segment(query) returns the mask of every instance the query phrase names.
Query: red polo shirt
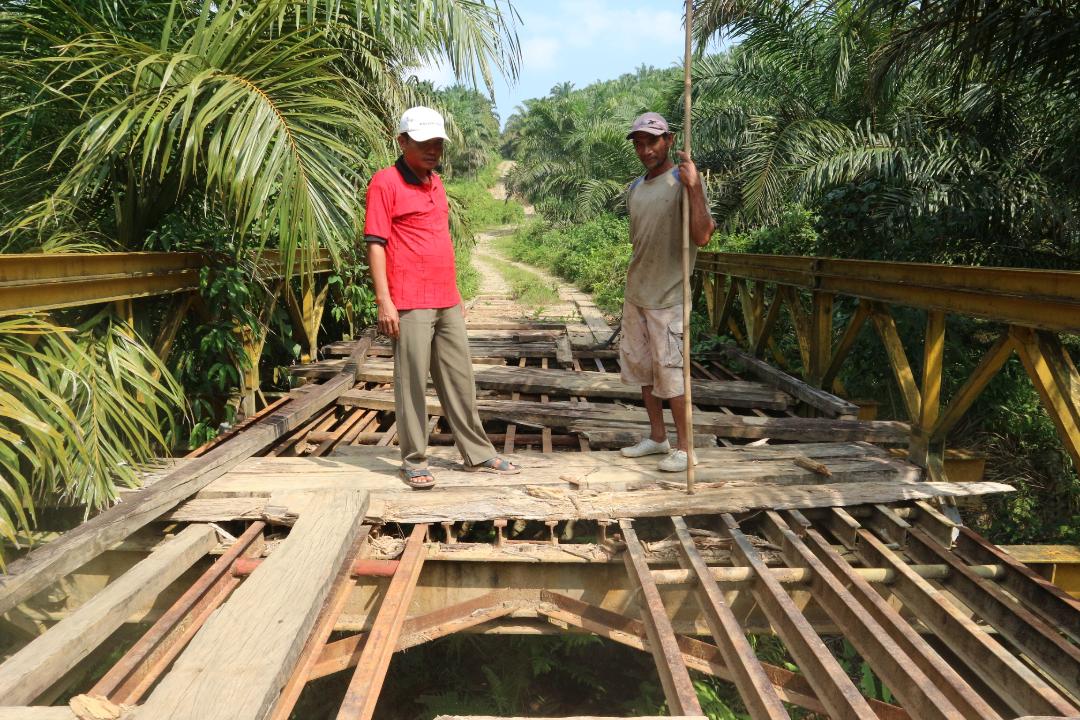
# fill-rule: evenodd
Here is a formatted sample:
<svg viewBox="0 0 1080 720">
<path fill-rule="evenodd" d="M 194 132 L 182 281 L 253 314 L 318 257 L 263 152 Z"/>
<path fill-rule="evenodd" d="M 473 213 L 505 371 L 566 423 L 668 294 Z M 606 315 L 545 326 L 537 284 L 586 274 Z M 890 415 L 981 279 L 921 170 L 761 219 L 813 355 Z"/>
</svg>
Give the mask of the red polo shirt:
<svg viewBox="0 0 1080 720">
<path fill-rule="evenodd" d="M 398 310 L 443 308 L 452 307 L 462 302 L 456 283 L 454 251 L 449 231 L 449 207 L 444 187 L 438 175 L 432 172 L 428 183 L 421 182 L 400 157 L 395 165 L 378 171 L 369 184 L 366 203 L 365 240 L 386 245 L 387 277 L 391 299 Z"/>
</svg>

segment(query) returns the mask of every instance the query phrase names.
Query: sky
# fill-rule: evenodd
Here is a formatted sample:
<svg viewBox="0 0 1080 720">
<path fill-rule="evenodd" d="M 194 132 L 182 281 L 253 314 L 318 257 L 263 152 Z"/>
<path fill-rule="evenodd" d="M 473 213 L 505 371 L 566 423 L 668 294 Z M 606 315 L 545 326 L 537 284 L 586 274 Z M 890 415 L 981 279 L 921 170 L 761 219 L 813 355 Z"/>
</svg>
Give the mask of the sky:
<svg viewBox="0 0 1080 720">
<path fill-rule="evenodd" d="M 569 81 L 578 89 L 598 80 L 607 80 L 632 71 L 643 64 L 663 68 L 682 63 L 684 36 L 682 21 L 683 2 L 676 0 L 515 0 L 514 5 L 522 19 L 517 29 L 521 47 L 521 69 L 517 83 L 509 86 L 505 78 L 497 78 L 495 84 L 497 111 L 503 123 L 525 99 L 545 96 L 558 83 Z M 441 87 L 454 82 L 453 74 L 444 66 L 421 68 L 417 74 Z"/>
</svg>

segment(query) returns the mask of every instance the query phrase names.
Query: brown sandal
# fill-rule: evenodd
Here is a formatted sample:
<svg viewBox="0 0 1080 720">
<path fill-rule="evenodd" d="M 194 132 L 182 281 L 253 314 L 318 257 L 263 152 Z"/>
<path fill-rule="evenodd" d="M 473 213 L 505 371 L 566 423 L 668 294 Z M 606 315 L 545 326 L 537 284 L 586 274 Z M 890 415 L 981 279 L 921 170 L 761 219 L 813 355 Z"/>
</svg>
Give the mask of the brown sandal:
<svg viewBox="0 0 1080 720">
<path fill-rule="evenodd" d="M 435 486 L 435 479 L 428 468 L 418 468 L 412 469 L 401 467 L 400 472 L 401 478 L 405 484 L 414 489 L 429 489 Z"/>
<path fill-rule="evenodd" d="M 519 474 L 521 469 L 502 457 L 496 456 L 480 464 L 464 467 L 468 472 L 486 472 L 505 475 Z"/>
</svg>

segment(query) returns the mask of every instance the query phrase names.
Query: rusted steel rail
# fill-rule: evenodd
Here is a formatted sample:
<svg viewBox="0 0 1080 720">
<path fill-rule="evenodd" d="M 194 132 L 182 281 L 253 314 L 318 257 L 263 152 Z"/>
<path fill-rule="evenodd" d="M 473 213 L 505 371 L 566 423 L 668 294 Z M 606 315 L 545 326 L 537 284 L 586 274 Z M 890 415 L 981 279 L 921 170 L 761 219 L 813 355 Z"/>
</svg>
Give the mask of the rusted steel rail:
<svg viewBox="0 0 1080 720">
<path fill-rule="evenodd" d="M 1080 374 L 1059 336 L 1080 331 L 1080 272 L 958 266 L 732 253 L 699 253 L 696 270 L 713 331 L 730 334 L 755 358 L 768 350 L 778 364 L 788 364 L 772 337 L 785 308 L 797 339 L 803 378 L 812 388 L 833 389 L 838 375 L 863 326 L 869 321 L 882 341 L 911 423 L 910 458 L 936 479 L 944 477 L 944 440 L 990 381 L 1014 353 L 1020 358 L 1076 467 L 1080 467 Z M 1001 323 L 1002 329 L 966 382 L 943 405 L 941 401 L 944 341 L 948 314 Z M 916 377 L 889 306 L 905 307 L 926 311 L 921 379 Z M 843 327 L 836 327 L 836 301 L 840 296 L 856 299 L 856 306 Z"/>
</svg>

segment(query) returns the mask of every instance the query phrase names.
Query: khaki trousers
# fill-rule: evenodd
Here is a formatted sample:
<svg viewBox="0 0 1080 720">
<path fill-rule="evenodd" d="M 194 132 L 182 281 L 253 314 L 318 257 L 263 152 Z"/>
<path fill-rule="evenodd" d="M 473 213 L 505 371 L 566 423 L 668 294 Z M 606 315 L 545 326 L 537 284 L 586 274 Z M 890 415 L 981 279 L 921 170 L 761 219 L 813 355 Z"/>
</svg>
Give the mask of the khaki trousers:
<svg viewBox="0 0 1080 720">
<path fill-rule="evenodd" d="M 394 379 L 397 432 L 403 464 L 407 468 L 423 468 L 427 466 L 427 419 L 425 393 L 429 371 L 444 413 L 453 433 L 456 445 L 466 465 L 476 465 L 495 457 L 496 453 L 483 428 L 476 406 L 475 384 L 462 307 L 460 304 L 450 308 L 404 310 L 399 313 L 399 336 L 394 343 Z"/>
</svg>

